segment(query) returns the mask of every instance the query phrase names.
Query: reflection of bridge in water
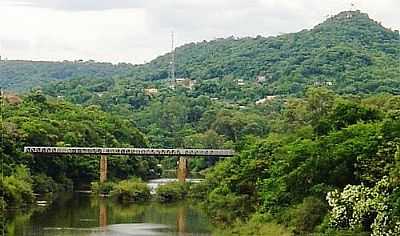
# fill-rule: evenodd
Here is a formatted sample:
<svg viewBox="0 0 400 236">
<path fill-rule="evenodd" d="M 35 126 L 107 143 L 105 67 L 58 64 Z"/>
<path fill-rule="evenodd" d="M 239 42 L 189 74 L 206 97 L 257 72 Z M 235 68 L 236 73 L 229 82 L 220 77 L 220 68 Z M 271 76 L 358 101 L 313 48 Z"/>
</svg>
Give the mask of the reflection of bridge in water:
<svg viewBox="0 0 400 236">
<path fill-rule="evenodd" d="M 178 236 L 185 236 L 189 235 L 187 232 L 187 210 L 184 206 L 180 206 L 177 210 L 176 215 L 176 231 L 178 234 Z M 99 199 L 99 227 L 100 231 L 105 232 L 109 231 L 108 218 L 108 212 L 107 203 L 106 199 Z M 153 234 L 156 235 L 161 235 L 159 234 Z"/>
<path fill-rule="evenodd" d="M 187 157 L 204 157 L 206 156 L 223 158 L 226 157 L 230 157 L 234 155 L 234 151 L 226 149 L 161 149 L 139 148 L 111 148 L 89 147 L 25 147 L 24 152 L 36 154 L 66 155 L 101 155 L 100 164 L 100 182 L 103 182 L 107 180 L 107 155 L 112 155 L 144 156 L 159 156 L 163 157 L 168 156 L 172 156 L 179 157 L 177 172 L 178 181 L 184 182 L 188 174 L 188 168 Z"/>
</svg>

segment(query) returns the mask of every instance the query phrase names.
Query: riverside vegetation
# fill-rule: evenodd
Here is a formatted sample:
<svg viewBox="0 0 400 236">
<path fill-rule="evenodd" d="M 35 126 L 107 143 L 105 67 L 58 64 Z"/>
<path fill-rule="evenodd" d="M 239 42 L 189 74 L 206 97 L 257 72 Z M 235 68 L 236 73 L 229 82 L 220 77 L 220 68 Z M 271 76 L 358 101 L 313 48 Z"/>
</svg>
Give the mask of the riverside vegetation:
<svg viewBox="0 0 400 236">
<path fill-rule="evenodd" d="M 133 178 L 133 179 L 114 182 L 104 182 L 106 183 L 93 182 L 91 187 L 92 193 L 98 195 L 110 196 L 121 202 L 125 203 L 130 202 L 144 202 L 149 201 L 152 197 L 150 193 L 150 189 L 145 182 L 137 178 Z M 157 187 L 156 192 L 154 196 L 154 200 L 163 203 L 171 203 L 186 199 L 184 198 L 189 194 L 190 184 L 186 183 L 172 182 L 161 185 Z"/>
<path fill-rule="evenodd" d="M 168 54 L 160 57 L 147 64 L 135 66 L 121 65 L 124 69 L 100 76 L 96 74 L 62 74 L 61 80 L 24 94 L 19 102 L 7 101 L 2 109 L 2 127 L 3 141 L 0 151 L 4 160 L 4 178 L 0 185 L 1 193 L 8 208 L 33 201 L 33 192 L 50 192 L 85 185 L 98 179 L 98 158 L 78 157 L 40 158 L 22 153 L 22 147 L 27 145 L 88 146 L 182 147 L 203 148 L 234 148 L 238 154 L 231 159 L 217 162 L 215 158 L 197 158 L 190 161 L 190 169 L 205 173 L 205 181 L 189 187 L 172 185 L 161 187 L 154 198 L 165 203 L 187 197 L 199 202 L 213 221 L 222 227 L 217 235 L 297 235 L 301 234 L 342 235 L 400 235 L 400 65 L 400 32 L 386 29 L 363 13 L 354 11 L 340 13 L 312 29 L 276 37 L 230 38 L 185 45 L 177 49 L 178 76 L 197 80 L 190 89 L 168 81 Z M 110 157 L 110 179 L 115 181 L 135 177 L 145 180 L 159 175 L 165 170 L 175 168 L 176 159 L 170 158 L 159 160 L 155 158 Z M 150 199 L 147 188 L 137 179 L 101 186 L 94 184 L 93 188 L 104 194 L 110 194 L 123 201 L 144 201 Z M 26 74 L 10 73 L 10 67 L 16 63 L 11 61 L 1 65 L 2 84 L 16 77 L 25 81 Z M 38 78 L 33 75 L 25 86 L 33 87 Z M 267 96 L 272 98 L 256 105 L 255 101 Z M 48 73 L 43 73 L 45 81 L 54 81 Z M 154 94 L 145 93 L 148 88 L 156 89 Z M 41 67 L 44 72 L 50 72 L 49 68 Z M 15 87 L 8 83 L 10 91 Z"/>
</svg>

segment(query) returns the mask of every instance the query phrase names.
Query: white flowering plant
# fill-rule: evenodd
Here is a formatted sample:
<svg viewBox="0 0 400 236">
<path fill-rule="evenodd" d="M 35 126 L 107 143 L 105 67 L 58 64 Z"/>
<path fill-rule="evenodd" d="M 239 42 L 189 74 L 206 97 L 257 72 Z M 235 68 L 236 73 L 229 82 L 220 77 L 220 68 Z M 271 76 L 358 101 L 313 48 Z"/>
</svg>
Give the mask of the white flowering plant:
<svg viewBox="0 0 400 236">
<path fill-rule="evenodd" d="M 330 213 L 330 223 L 332 227 L 340 229 L 361 229 L 366 231 L 370 231 L 372 236 L 389 236 L 400 235 L 400 223 L 397 218 L 392 215 L 389 200 L 389 196 L 391 188 L 388 176 L 384 178 L 373 187 L 369 187 L 362 185 L 347 185 L 341 193 L 337 190 L 328 193 L 327 196 L 328 203 L 331 208 Z"/>
</svg>

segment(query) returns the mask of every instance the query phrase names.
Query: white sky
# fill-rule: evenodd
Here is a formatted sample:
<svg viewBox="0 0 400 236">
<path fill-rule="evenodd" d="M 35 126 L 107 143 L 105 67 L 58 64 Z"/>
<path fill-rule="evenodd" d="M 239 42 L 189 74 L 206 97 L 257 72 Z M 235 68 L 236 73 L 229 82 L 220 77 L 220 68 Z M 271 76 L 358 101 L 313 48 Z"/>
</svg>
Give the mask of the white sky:
<svg viewBox="0 0 400 236">
<path fill-rule="evenodd" d="M 305 28 L 310 28 L 323 21 L 329 15 L 336 14 L 344 10 L 350 10 L 352 1 L 356 8 L 369 14 L 371 18 L 382 22 L 384 26 L 394 29 L 400 29 L 400 0 L 238 0 L 0 0 L 0 56 L 10 59 L 47 60 L 87 60 L 92 59 L 97 61 L 143 63 L 171 50 L 171 31 L 174 31 L 177 45 L 222 37 L 235 36 L 253 36 L 260 35 L 267 36 L 299 31 Z"/>
</svg>

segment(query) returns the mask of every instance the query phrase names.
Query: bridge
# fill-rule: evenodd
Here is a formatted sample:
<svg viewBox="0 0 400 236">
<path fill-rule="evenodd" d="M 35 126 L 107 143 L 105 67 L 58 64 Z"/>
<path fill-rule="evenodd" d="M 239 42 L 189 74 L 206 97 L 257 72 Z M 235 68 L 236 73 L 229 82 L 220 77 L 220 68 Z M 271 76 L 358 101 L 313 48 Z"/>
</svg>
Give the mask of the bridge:
<svg viewBox="0 0 400 236">
<path fill-rule="evenodd" d="M 144 156 L 174 156 L 179 157 L 177 172 L 177 176 L 180 182 L 185 182 L 185 180 L 188 175 L 188 157 L 210 156 L 224 158 L 231 157 L 235 154 L 233 150 L 227 149 L 162 149 L 140 148 L 114 148 L 92 147 L 25 147 L 24 152 L 38 155 L 42 154 L 43 155 L 47 154 L 52 155 L 101 155 L 100 164 L 100 182 L 105 182 L 107 179 L 107 155 L 112 155 Z"/>
</svg>

